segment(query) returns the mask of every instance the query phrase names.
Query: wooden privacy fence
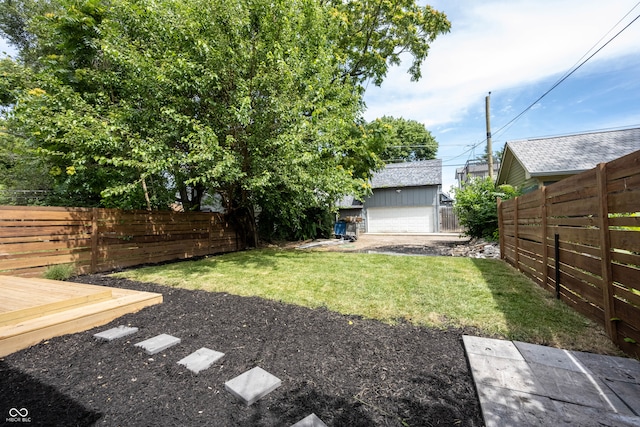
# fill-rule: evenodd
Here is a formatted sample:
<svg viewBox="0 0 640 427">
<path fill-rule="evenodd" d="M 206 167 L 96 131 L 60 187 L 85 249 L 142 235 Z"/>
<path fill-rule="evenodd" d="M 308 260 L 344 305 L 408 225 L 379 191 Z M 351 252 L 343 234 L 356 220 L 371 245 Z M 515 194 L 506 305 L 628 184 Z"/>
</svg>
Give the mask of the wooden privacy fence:
<svg viewBox="0 0 640 427">
<path fill-rule="evenodd" d="M 520 197 L 498 203 L 501 253 L 504 259 L 537 283 L 586 316 L 603 325 L 612 341 L 629 354 L 640 357 L 640 151 L 631 154 Z"/>
<path fill-rule="evenodd" d="M 0 206 L 0 274 L 27 276 L 40 276 L 48 267 L 59 264 L 74 264 L 76 273 L 88 273 L 105 271 L 148 263 L 153 263 L 235 251 L 242 247 L 234 230 L 225 222 L 220 214 L 195 212 L 191 213 L 132 211 L 109 209 Z"/>
<path fill-rule="evenodd" d="M 464 228 L 459 224 L 458 218 L 452 206 L 439 206 L 439 214 L 440 221 L 439 228 L 439 232 L 446 232 L 450 233 L 459 232 L 463 232 Z"/>
</svg>

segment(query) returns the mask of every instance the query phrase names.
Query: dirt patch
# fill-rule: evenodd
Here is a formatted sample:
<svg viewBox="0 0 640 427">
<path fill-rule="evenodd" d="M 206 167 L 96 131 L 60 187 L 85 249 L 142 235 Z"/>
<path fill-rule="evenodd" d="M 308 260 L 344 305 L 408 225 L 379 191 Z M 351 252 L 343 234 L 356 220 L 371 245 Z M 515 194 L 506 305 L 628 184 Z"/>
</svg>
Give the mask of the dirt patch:
<svg viewBox="0 0 640 427">
<path fill-rule="evenodd" d="M 240 297 L 222 293 L 183 290 L 92 274 L 74 279 L 79 282 L 163 293 L 164 303 L 120 318 L 108 325 L 84 332 L 56 338 L 0 359 L 0 420 L 4 420 L 11 408 L 27 408 L 32 425 L 142 425 L 289 426 L 314 412 L 329 426 L 482 426 L 481 412 L 463 349 L 461 335 L 475 331 L 429 329 L 402 323 L 393 326 L 352 316 L 345 316 L 323 309 L 310 309 L 257 298 Z M 282 386 L 248 408 L 224 390 L 224 382 L 258 365 L 281 379 Z M 196 375 L 176 362 L 202 346 L 226 353 L 222 362 Z M 182 338 L 182 343 L 151 357 L 133 344 L 162 333 Z M 95 341 L 93 334 L 120 325 L 131 325 L 140 329 L 137 334 L 110 343 Z"/>
<path fill-rule="evenodd" d="M 453 234 L 412 235 L 398 234 L 362 234 L 358 239 L 352 242 L 340 242 L 340 244 L 335 244 L 336 240 L 325 241 L 326 245 L 321 244 L 322 242 L 317 246 L 312 246 L 308 249 L 338 252 L 392 253 L 395 254 L 416 255 L 450 256 L 456 247 L 465 247 L 469 245 L 469 238 Z M 300 247 L 305 245 L 297 245 Z"/>
</svg>

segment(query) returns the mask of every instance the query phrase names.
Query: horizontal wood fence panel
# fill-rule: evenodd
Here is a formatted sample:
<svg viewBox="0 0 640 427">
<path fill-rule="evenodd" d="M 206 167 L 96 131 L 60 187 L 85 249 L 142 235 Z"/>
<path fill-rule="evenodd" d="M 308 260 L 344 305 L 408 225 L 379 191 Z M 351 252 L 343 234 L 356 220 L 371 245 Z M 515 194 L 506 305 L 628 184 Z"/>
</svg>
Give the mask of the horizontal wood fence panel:
<svg viewBox="0 0 640 427">
<path fill-rule="evenodd" d="M 640 343 L 640 331 L 636 329 L 631 327 L 625 322 L 618 322 L 617 331 L 617 336 L 619 343 L 620 341 L 619 347 L 625 352 L 629 354 L 636 354 L 636 350 L 638 345 L 637 343 Z"/>
<path fill-rule="evenodd" d="M 560 250 L 564 250 L 582 254 L 587 255 L 598 258 L 600 257 L 602 253 L 601 248 L 592 246 L 588 246 L 578 243 L 566 242 L 560 241 L 558 246 Z M 549 254 L 553 254 L 555 249 L 555 243 L 552 234 L 547 240 L 548 244 L 548 248 Z"/>
<path fill-rule="evenodd" d="M 188 233 L 190 234 L 178 235 L 142 235 L 138 236 L 132 235 L 108 235 L 99 237 L 99 246 L 117 246 L 122 244 L 137 245 L 151 245 L 155 243 L 163 243 L 169 245 L 173 244 L 176 242 L 189 242 L 195 240 L 208 239 L 208 233 Z"/>
<path fill-rule="evenodd" d="M 613 263 L 612 265 L 613 281 L 621 284 L 630 288 L 640 291 L 640 268 L 630 266 Z"/>
<path fill-rule="evenodd" d="M 560 226 L 583 227 L 593 227 L 597 226 L 598 222 L 598 218 L 588 217 L 549 217 L 547 220 L 547 225 L 552 226 Z"/>
<path fill-rule="evenodd" d="M 573 277 L 583 282 L 588 284 L 593 285 L 601 289 L 603 288 L 603 283 L 602 278 L 594 276 L 588 273 L 581 269 L 575 268 L 571 265 L 565 263 L 561 263 L 560 268 L 561 284 L 563 284 L 562 279 L 565 275 Z M 553 268 L 554 275 L 555 273 L 555 265 Z"/>
<path fill-rule="evenodd" d="M 198 223 L 192 223 L 180 224 L 176 223 L 162 224 L 133 224 L 119 225 L 114 223 L 109 225 L 99 226 L 100 231 L 106 233 L 111 232 L 115 232 L 126 235 L 127 234 L 137 235 L 144 234 L 151 234 L 153 235 L 165 233 L 177 233 L 175 234 L 194 232 L 209 232 L 210 228 L 210 223 L 206 222 L 202 222 Z"/>
<path fill-rule="evenodd" d="M 604 311 L 598 307 L 578 297 L 574 294 L 569 291 L 564 287 L 560 299 L 571 307 L 575 310 L 597 323 L 603 323 L 605 318 Z"/>
<path fill-rule="evenodd" d="M 48 266 L 60 264 L 68 264 L 83 260 L 90 260 L 91 256 L 90 254 L 76 253 L 68 253 L 64 254 L 43 256 L 29 257 L 14 259 L 6 259 L 0 260 L 0 271 L 10 271 L 14 269 L 23 269 L 27 268 Z"/>
<path fill-rule="evenodd" d="M 570 177 L 553 184 L 554 185 L 547 186 L 546 198 L 551 199 L 558 198 L 567 194 L 574 194 L 582 192 L 587 192 L 596 187 L 595 180 L 596 174 L 594 170 L 590 170 L 581 174 Z"/>
<path fill-rule="evenodd" d="M 637 330 L 640 330 L 640 309 L 618 299 L 615 299 L 615 305 L 616 311 L 621 317 L 625 319 L 624 322 L 629 326 Z"/>
<path fill-rule="evenodd" d="M 611 246 L 613 249 L 617 249 L 629 251 L 640 252 L 640 231 L 624 230 L 611 230 L 610 232 Z"/>
<path fill-rule="evenodd" d="M 49 251 L 57 251 L 66 249 L 71 250 L 83 248 L 91 249 L 91 239 L 85 239 L 74 239 L 66 241 L 62 240 L 39 241 L 23 243 L 14 243 L 0 244 L 0 256 L 5 255 L 10 255 L 15 256 L 19 254 L 30 253 L 36 254 Z"/>
<path fill-rule="evenodd" d="M 640 185 L 640 174 L 636 171 L 632 172 L 636 175 L 630 176 L 626 176 L 619 179 L 612 179 L 609 177 L 610 180 L 607 184 L 607 191 L 610 193 L 625 191 L 631 188 L 638 188 Z"/>
<path fill-rule="evenodd" d="M 640 357 L 640 150 L 621 158 L 514 199 L 499 202 L 499 221 L 502 258 L 547 290 L 555 292 L 556 271 L 555 258 L 558 252 L 560 298 L 573 308 L 604 326 L 609 336 L 618 346 L 631 355 Z"/>
<path fill-rule="evenodd" d="M 541 253 L 542 249 L 542 243 L 537 241 L 527 240 L 521 239 L 519 242 L 519 248 L 524 251 L 529 253 L 530 256 L 536 256 Z"/>
<path fill-rule="evenodd" d="M 564 227 L 554 227 L 552 236 L 558 233 L 561 242 L 565 242 L 600 247 L 599 230 L 590 228 Z"/>
<path fill-rule="evenodd" d="M 602 299 L 602 289 L 591 283 L 587 283 L 563 271 L 560 275 L 561 286 L 572 291 L 576 294 L 580 296 L 585 300 L 597 306 L 601 306 L 596 303 Z"/>
<path fill-rule="evenodd" d="M 39 236 L 43 239 L 63 238 L 66 236 L 82 236 L 90 233 L 90 227 L 72 225 L 74 226 L 55 226 L 33 227 L 28 226 L 26 227 L 10 227 L 2 228 L 2 236 L 10 238 Z"/>
<path fill-rule="evenodd" d="M 541 206 L 537 206 L 528 208 L 522 207 L 518 212 L 518 221 L 540 222 L 542 217 L 542 210 Z"/>
<path fill-rule="evenodd" d="M 637 289 L 632 289 L 634 288 L 629 289 L 619 284 L 615 284 L 614 289 L 614 295 L 618 298 L 627 301 L 633 305 L 640 307 L 640 291 Z"/>
<path fill-rule="evenodd" d="M 35 227 L 50 226 L 54 227 L 67 226 L 86 226 L 91 227 L 91 220 L 62 220 L 40 221 L 32 220 L 26 221 L 20 220 L 18 221 L 2 220 L 2 227 Z"/>
<path fill-rule="evenodd" d="M 0 211 L 0 220 L 23 220 L 26 224 L 29 220 L 40 221 L 44 221 L 48 220 L 57 221 L 91 221 L 91 210 L 74 211 L 63 209 L 37 209 L 37 207 L 29 207 L 27 210 L 24 206 L 14 208 L 22 208 L 6 210 L 4 205 Z M 16 216 L 16 212 L 19 212 L 19 216 Z"/>
<path fill-rule="evenodd" d="M 614 193 L 609 195 L 608 200 L 608 209 L 610 214 L 623 213 L 636 213 L 640 207 L 639 205 L 640 197 L 640 188 L 620 193 Z"/>
<path fill-rule="evenodd" d="M 525 216 L 529 214 L 533 216 L 541 217 L 542 213 L 541 209 L 544 202 L 541 197 L 536 197 L 529 200 L 523 199 L 527 196 L 525 195 L 519 200 L 519 204 L 518 208 L 519 212 L 524 212 Z"/>
<path fill-rule="evenodd" d="M 635 266 L 640 268 L 640 254 L 628 252 L 623 252 L 615 251 L 611 253 L 611 260 L 620 264 L 625 264 Z"/>
<path fill-rule="evenodd" d="M 637 153 L 634 153 L 612 161 L 608 164 L 610 171 L 608 171 L 608 179 L 612 181 L 628 177 L 640 175 L 640 156 L 633 155 Z"/>
<path fill-rule="evenodd" d="M 171 252 L 174 253 L 188 252 L 196 250 L 208 251 L 209 241 L 202 239 L 200 240 L 192 240 L 188 242 L 179 242 L 173 245 L 169 245 L 162 243 L 149 244 L 144 246 L 124 244 L 118 245 L 111 245 L 99 251 L 100 258 L 112 258 L 136 256 L 146 256 L 149 254 L 162 254 Z"/>
<path fill-rule="evenodd" d="M 541 242 L 540 233 L 541 228 L 525 227 L 520 227 L 518 230 L 518 237 L 523 240 L 527 240 Z"/>
<path fill-rule="evenodd" d="M 140 253 L 136 251 L 122 252 L 111 257 L 107 257 L 99 260 L 98 265 L 103 271 L 147 264 L 154 264 L 160 262 L 192 258 L 211 254 L 211 252 L 204 244 L 203 246 L 180 250 L 176 248 L 166 251 L 151 251 L 144 253 Z M 227 248 L 230 249 L 220 252 L 229 252 L 235 250 L 232 248 Z"/>
<path fill-rule="evenodd" d="M 49 267 L 59 264 L 74 264 L 77 273 L 88 273 L 207 255 L 235 251 L 243 247 L 234 229 L 218 214 L 196 212 L 192 213 L 129 211 L 105 209 L 0 206 L 0 274 L 12 274 L 24 276 L 40 275 Z"/>
<path fill-rule="evenodd" d="M 575 268 L 591 274 L 599 278 L 601 274 L 601 260 L 593 257 L 572 251 L 560 250 L 559 253 L 559 258 L 562 264 L 566 264 L 572 268 Z"/>
<path fill-rule="evenodd" d="M 612 217 L 608 218 L 610 226 L 617 227 L 638 228 L 640 231 L 640 214 L 636 214 L 636 216 Z"/>
<path fill-rule="evenodd" d="M 591 215 L 598 210 L 598 200 L 594 198 L 588 198 L 586 199 L 578 199 L 565 202 L 548 205 L 547 212 L 549 216 L 586 216 Z"/>
</svg>

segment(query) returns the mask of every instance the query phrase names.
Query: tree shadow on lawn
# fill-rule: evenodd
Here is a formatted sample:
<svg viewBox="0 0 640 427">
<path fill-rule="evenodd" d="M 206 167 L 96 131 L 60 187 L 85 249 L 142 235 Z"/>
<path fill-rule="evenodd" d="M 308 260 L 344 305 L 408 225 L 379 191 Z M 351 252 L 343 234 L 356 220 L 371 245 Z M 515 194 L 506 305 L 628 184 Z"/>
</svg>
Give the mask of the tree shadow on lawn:
<svg viewBox="0 0 640 427">
<path fill-rule="evenodd" d="M 259 268 L 278 268 L 278 257 L 285 256 L 283 252 L 292 252 L 288 250 L 270 249 L 251 249 L 240 251 L 214 255 L 201 258 L 196 260 L 192 259 L 188 260 L 178 260 L 176 263 L 176 269 L 182 269 L 184 262 L 190 262 L 191 264 L 188 269 L 191 273 L 208 273 L 216 269 L 219 262 L 231 265 L 235 265 L 246 268 L 248 267 Z"/>
<path fill-rule="evenodd" d="M 602 336 L 594 332 L 595 324 L 566 304 L 554 298 L 553 294 L 543 289 L 502 260 L 480 259 L 472 259 L 473 263 L 485 279 L 497 307 L 503 313 L 508 331 L 508 339 L 561 348 L 607 354 L 620 355 L 603 331 Z M 539 300 L 537 304 L 530 303 Z M 525 281 L 529 283 L 521 285 Z"/>
<path fill-rule="evenodd" d="M 41 382 L 35 378 L 11 367 L 5 362 L 0 360 L 0 425 L 12 425 L 49 426 L 57 425 L 62 426 L 88 426 L 92 425 L 101 418 L 102 414 L 88 409 L 56 390 L 55 388 Z M 14 420 L 17 416 L 20 420 Z"/>
<path fill-rule="evenodd" d="M 532 334 L 541 337 L 546 337 L 550 340 L 557 335 L 557 331 L 549 327 L 548 316 L 555 316 L 559 314 L 558 309 L 553 307 L 554 302 L 549 295 L 550 304 L 544 308 L 548 311 L 543 313 L 530 310 L 536 306 L 531 303 L 532 299 L 541 294 L 542 289 L 534 289 L 537 285 L 524 276 L 522 281 L 518 276 L 522 274 L 501 260 L 479 259 L 472 258 L 473 264 L 483 276 L 497 307 L 503 313 L 508 333 L 508 339 L 531 342 Z M 549 345 L 549 342 L 533 342 L 537 344 Z M 543 317 L 545 321 L 534 321 L 533 319 Z M 524 287 L 520 285 L 524 280 L 529 282 Z M 527 331 L 528 327 L 535 327 L 535 330 Z M 532 318 L 527 321 L 527 317 Z"/>
</svg>

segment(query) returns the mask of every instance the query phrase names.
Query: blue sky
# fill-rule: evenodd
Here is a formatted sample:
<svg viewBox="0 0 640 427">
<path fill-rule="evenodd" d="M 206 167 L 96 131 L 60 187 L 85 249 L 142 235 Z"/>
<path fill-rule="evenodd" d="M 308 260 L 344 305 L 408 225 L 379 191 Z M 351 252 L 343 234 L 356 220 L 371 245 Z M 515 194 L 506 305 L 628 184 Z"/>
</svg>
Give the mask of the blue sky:
<svg viewBox="0 0 640 427">
<path fill-rule="evenodd" d="M 446 13 L 452 24 L 451 33 L 441 36 L 432 44 L 429 56 L 423 66 L 423 78 L 418 82 L 411 82 L 404 67 L 393 67 L 381 87 L 369 86 L 364 97 L 368 107 L 364 117 L 369 121 L 385 115 L 416 120 L 425 124 L 439 143 L 438 158 L 443 160 L 443 190 L 448 191 L 455 183 L 455 168 L 485 152 L 485 96 L 491 91 L 491 121 L 494 150 L 500 149 L 506 141 L 611 128 L 640 126 L 640 18 L 528 112 L 502 132 L 498 131 L 545 92 L 588 53 L 592 53 L 640 14 L 640 2 L 632 0 L 428 0 L 430 5 Z M 0 52 L 10 51 L 4 40 L 0 39 Z"/>
<path fill-rule="evenodd" d="M 597 49 L 640 14 L 640 5 L 637 0 L 482 0 L 432 0 L 428 4 L 446 13 L 452 24 L 452 32 L 437 38 L 423 67 L 423 78 L 418 82 L 411 82 L 403 66 L 392 69 L 381 87 L 369 86 L 364 97 L 368 107 L 364 117 L 369 121 L 384 115 L 416 120 L 425 124 L 439 143 L 438 158 L 443 160 L 443 190 L 448 191 L 455 183 L 455 168 L 484 153 L 486 133 L 485 116 L 485 96 L 491 91 L 491 123 L 494 151 L 501 148 L 506 141 L 603 129 L 640 126 L 640 18 L 518 120 L 502 131 L 498 131 L 549 89 L 567 72 Z"/>
</svg>

